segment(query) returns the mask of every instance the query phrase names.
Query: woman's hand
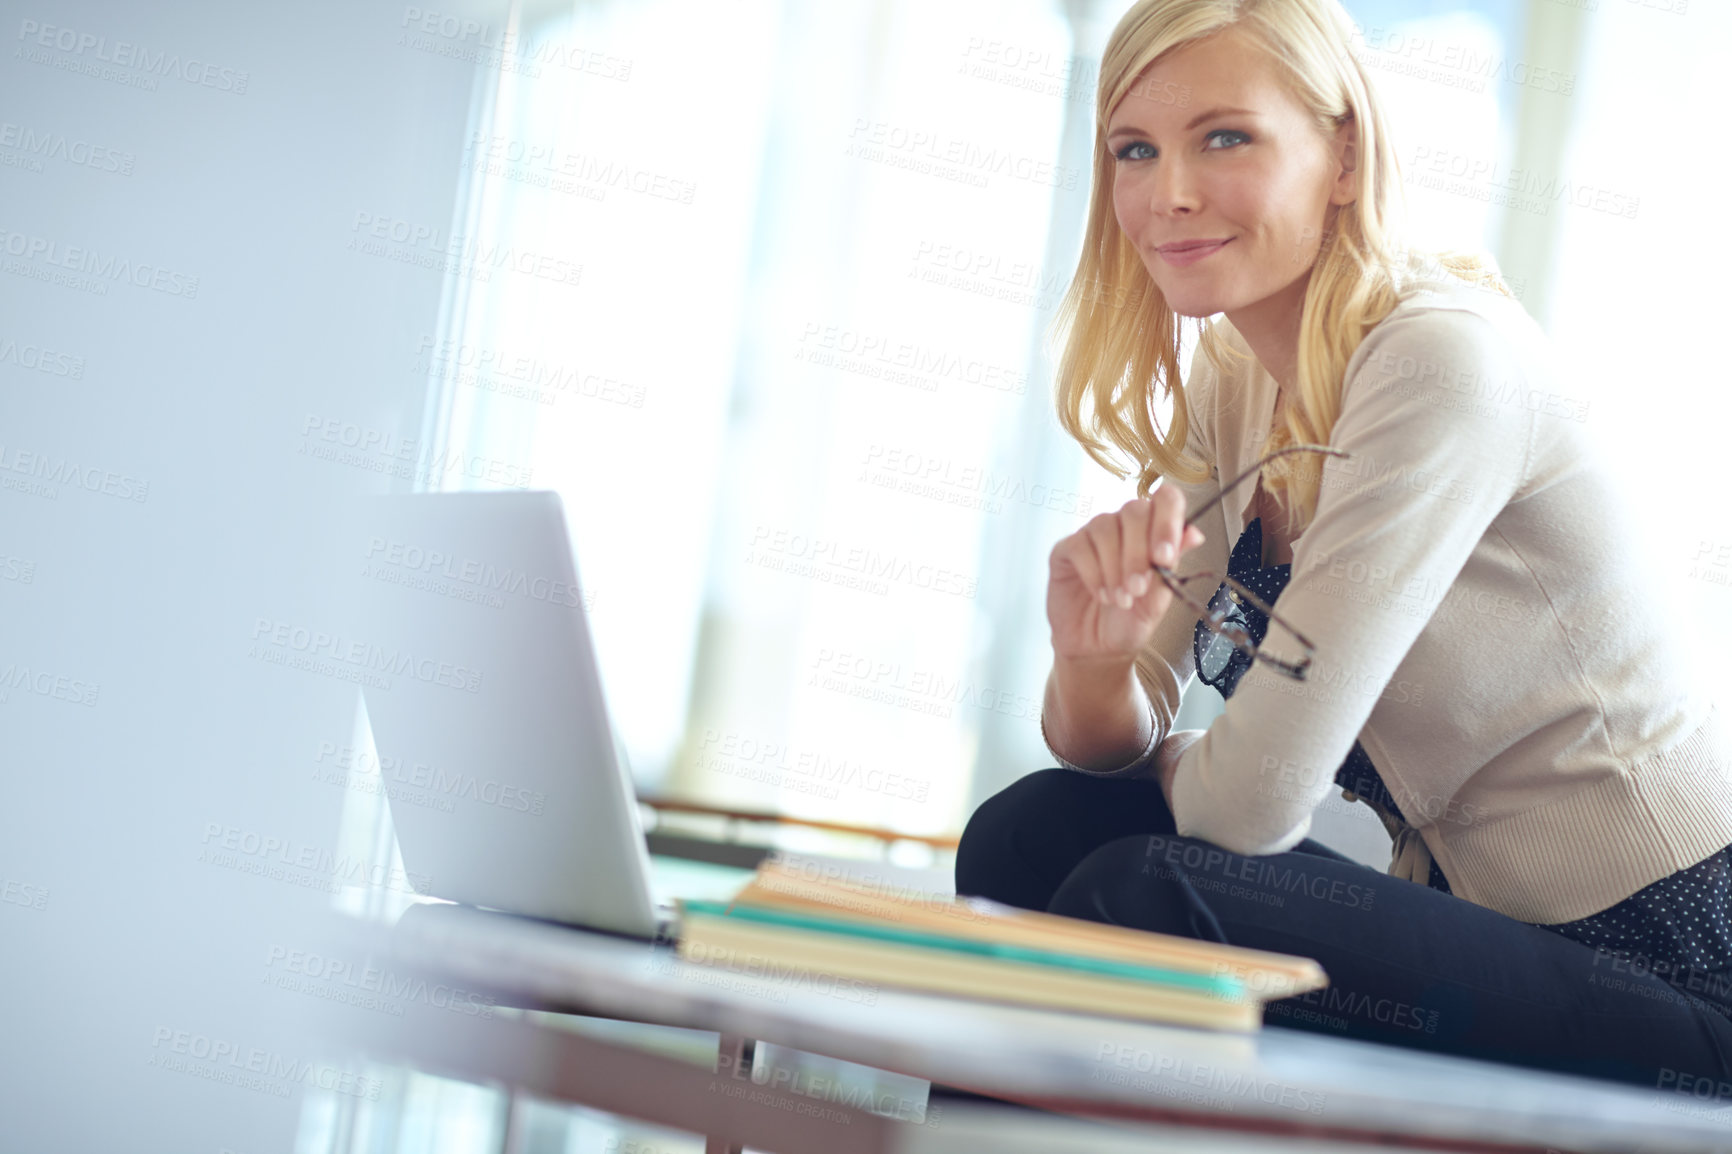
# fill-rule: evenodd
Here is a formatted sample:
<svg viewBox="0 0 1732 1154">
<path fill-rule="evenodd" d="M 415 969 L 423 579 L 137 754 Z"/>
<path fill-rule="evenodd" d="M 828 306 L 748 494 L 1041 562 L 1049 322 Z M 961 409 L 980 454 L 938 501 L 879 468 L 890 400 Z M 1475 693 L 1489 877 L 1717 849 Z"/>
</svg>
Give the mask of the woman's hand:
<svg viewBox="0 0 1732 1154">
<path fill-rule="evenodd" d="M 1176 488 L 1162 485 L 1149 497 L 1129 501 L 1117 513 L 1096 515 L 1079 531 L 1059 541 L 1050 554 L 1047 608 L 1056 658 L 1085 664 L 1131 662 L 1146 645 L 1175 595 L 1151 570 L 1151 561 L 1174 568 L 1180 555 L 1204 541 L 1201 530 L 1184 525 L 1185 497 Z"/>
</svg>

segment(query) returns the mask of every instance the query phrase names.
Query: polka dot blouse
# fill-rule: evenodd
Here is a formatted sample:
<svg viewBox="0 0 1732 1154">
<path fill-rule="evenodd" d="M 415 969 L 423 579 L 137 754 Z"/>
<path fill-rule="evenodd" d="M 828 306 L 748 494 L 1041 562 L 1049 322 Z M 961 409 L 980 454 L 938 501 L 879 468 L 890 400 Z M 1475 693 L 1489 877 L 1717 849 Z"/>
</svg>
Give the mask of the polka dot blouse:
<svg viewBox="0 0 1732 1154">
<path fill-rule="evenodd" d="M 1732 846 L 1658 881 L 1605 910 L 1575 921 L 1541 927 L 1628 961 L 1631 972 L 1648 971 L 1732 1016 Z M 1273 606 L 1292 575 L 1290 564 L 1263 566 L 1260 517 L 1249 522 L 1230 554 L 1228 574 Z M 1405 825 L 1406 820 L 1360 743 L 1356 740 L 1333 778 L 1350 799 L 1361 800 Z M 1252 661 L 1233 648 L 1213 686 L 1229 699 Z M 1250 605 L 1243 605 L 1244 625 L 1255 643 L 1261 643 L 1269 626 L 1267 617 Z M 1198 622 L 1194 641 L 1199 657 L 1220 639 Z M 1428 884 L 1446 893 L 1451 892 L 1447 878 L 1434 858 Z M 1216 597 L 1226 598 L 1224 582 Z"/>
</svg>

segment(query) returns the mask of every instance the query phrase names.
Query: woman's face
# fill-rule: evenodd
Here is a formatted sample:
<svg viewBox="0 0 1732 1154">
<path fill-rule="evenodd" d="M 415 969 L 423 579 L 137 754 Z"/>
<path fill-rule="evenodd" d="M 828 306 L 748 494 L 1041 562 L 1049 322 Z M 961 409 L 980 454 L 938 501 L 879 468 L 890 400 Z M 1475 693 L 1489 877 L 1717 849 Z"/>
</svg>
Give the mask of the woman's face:
<svg viewBox="0 0 1732 1154">
<path fill-rule="evenodd" d="M 1181 316 L 1200 317 L 1249 309 L 1284 292 L 1300 294 L 1337 207 L 1354 199 L 1353 176 L 1344 169 L 1352 124 L 1343 125 L 1331 143 L 1319 134 L 1299 103 L 1280 86 L 1269 61 L 1240 30 L 1232 28 L 1168 53 L 1151 64 L 1113 112 L 1107 124 L 1106 146 L 1114 161 L 1113 197 L 1116 219 L 1171 308 Z M 1199 240 L 1225 242 L 1187 254 L 1163 251 L 1163 246 Z"/>
</svg>

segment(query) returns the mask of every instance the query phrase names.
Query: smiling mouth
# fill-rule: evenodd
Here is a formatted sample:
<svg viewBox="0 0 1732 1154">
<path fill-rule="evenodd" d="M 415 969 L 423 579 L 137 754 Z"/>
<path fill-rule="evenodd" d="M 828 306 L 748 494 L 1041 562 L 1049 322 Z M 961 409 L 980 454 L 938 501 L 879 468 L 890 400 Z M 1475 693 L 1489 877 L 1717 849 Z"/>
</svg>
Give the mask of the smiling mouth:
<svg viewBox="0 0 1732 1154">
<path fill-rule="evenodd" d="M 1157 247 L 1156 252 L 1162 255 L 1181 255 L 1192 252 L 1214 248 L 1229 242 L 1233 238 L 1220 238 L 1222 239 L 1175 242 Z"/>
<path fill-rule="evenodd" d="M 1171 269 L 1178 270 L 1191 268 L 1207 261 L 1210 257 L 1223 250 L 1233 237 L 1220 240 L 1199 242 L 1177 242 L 1173 245 L 1160 247 L 1155 250 L 1158 259 Z"/>
</svg>

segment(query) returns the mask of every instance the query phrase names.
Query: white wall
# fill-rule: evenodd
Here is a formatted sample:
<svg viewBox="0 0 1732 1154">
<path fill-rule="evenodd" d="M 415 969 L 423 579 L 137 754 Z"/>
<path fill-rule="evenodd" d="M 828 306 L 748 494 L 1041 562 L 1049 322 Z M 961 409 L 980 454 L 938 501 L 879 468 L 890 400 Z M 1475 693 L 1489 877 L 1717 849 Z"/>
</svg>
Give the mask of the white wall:
<svg viewBox="0 0 1732 1154">
<path fill-rule="evenodd" d="M 398 42 L 405 6 L 324 1 L 269 7 L 186 0 L 150 5 L 67 0 L 5 6 L 6 63 L 0 77 L 0 613 L 0 784 L 0 989 L 7 991 L 0 1099 L 6 1149 L 288 1150 L 304 1093 L 288 1074 L 253 1089 L 227 1081 L 253 1067 L 334 1079 L 302 1024 L 323 1002 L 277 986 L 289 952 L 315 948 L 310 922 L 333 898 L 306 883 L 331 879 L 345 789 L 315 779 L 321 743 L 348 743 L 354 686 L 254 657 L 259 621 L 320 628 L 310 542 L 334 505 L 392 484 L 384 474 L 302 454 L 309 420 L 394 437 L 418 437 L 425 383 L 408 368 L 442 300 L 440 273 L 349 249 L 363 213 L 448 230 L 473 82 L 470 65 Z M 159 268 L 161 279 L 96 276 L 96 291 L 37 279 L 88 259 Z M 443 11 L 499 15 L 457 0 Z M 206 859 L 232 835 L 232 858 Z M 43 492 L 43 468 L 62 478 Z"/>
</svg>

